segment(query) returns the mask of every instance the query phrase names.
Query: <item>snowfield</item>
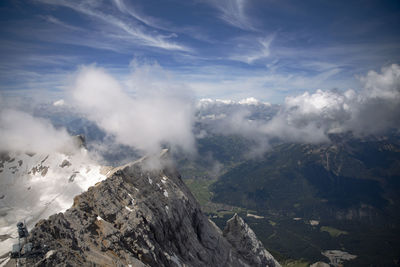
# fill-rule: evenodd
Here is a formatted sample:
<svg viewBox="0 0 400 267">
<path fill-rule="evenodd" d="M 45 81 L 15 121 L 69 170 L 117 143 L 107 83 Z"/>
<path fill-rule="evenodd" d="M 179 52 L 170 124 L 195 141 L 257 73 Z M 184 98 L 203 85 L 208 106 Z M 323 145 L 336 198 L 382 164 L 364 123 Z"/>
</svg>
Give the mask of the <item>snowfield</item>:
<svg viewBox="0 0 400 267">
<path fill-rule="evenodd" d="M 88 157 L 86 149 L 82 148 L 73 154 L 56 153 L 44 155 L 45 154 L 23 153 L 2 153 L 0 156 L 0 265 L 5 259 L 13 244 L 18 242 L 16 224 L 20 221 L 25 221 L 29 230 L 41 219 L 46 218 L 55 213 L 63 212 L 72 206 L 74 197 L 106 178 L 105 168 L 103 168 L 97 164 Z"/>
</svg>

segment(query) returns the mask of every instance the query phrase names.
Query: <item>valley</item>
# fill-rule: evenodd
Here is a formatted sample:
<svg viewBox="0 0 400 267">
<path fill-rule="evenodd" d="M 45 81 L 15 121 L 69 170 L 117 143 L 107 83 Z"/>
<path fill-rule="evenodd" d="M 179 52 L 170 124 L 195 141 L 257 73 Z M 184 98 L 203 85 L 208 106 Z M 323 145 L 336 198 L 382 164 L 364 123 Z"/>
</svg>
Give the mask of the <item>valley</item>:
<svg viewBox="0 0 400 267">
<path fill-rule="evenodd" d="M 206 176 L 195 179 L 185 179 L 186 183 L 201 204 L 203 209 L 218 226 L 222 227 L 227 218 L 238 212 L 252 228 L 263 243 L 280 262 L 287 266 L 303 263 L 311 264 L 318 261 L 330 262 L 328 255 L 345 266 L 364 266 L 370 264 L 378 266 L 394 266 L 398 265 L 400 243 L 397 237 L 400 235 L 399 221 L 399 169 L 400 163 L 398 139 L 394 137 L 381 140 L 366 140 L 344 137 L 329 144 L 314 145 L 288 144 L 277 145 L 262 158 L 232 163 L 221 176 L 207 179 Z M 326 251 L 339 251 L 339 256 L 334 257 Z"/>
</svg>

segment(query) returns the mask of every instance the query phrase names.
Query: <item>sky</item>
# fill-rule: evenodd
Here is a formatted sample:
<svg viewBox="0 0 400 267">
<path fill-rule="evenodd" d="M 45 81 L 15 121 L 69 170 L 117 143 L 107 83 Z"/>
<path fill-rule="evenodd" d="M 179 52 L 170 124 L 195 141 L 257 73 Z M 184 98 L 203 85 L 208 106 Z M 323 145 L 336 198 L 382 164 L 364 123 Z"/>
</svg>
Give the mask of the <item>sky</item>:
<svg viewBox="0 0 400 267">
<path fill-rule="evenodd" d="M 177 84 L 197 99 L 205 98 L 239 100 L 250 96 L 271 103 L 283 103 L 286 98 L 309 92 L 314 93 L 319 89 L 344 91 L 350 89 L 358 90 L 363 87 L 361 79 L 369 70 L 378 71 L 400 61 L 400 2 L 396 0 L 331 1 L 241 0 L 165 0 L 161 1 L 95 0 L 53 0 L 9 1 L 0 1 L 0 91 L 3 96 L 29 96 L 51 101 L 62 99 L 73 75 L 85 66 L 94 66 L 104 69 L 124 85 L 130 80 L 133 74 L 145 73 L 149 79 L 158 83 Z"/>
</svg>

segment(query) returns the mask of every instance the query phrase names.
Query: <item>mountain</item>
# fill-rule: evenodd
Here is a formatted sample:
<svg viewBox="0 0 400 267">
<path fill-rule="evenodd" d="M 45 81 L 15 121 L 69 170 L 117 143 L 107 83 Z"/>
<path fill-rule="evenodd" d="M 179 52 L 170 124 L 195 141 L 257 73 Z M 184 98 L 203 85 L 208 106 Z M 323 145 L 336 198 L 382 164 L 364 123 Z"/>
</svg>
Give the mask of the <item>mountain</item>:
<svg viewBox="0 0 400 267">
<path fill-rule="evenodd" d="M 214 202 L 240 207 L 252 214 L 256 213 L 259 218 L 249 217 L 247 221 L 263 242 L 272 251 L 279 253 L 285 258 L 302 258 L 312 262 L 327 259 L 320 253 L 333 250 L 347 251 L 358 257 L 351 261 L 351 266 L 364 266 L 369 263 L 378 266 L 389 266 L 398 264 L 400 258 L 398 237 L 400 233 L 400 144 L 398 136 L 379 138 L 355 138 L 351 136 L 332 135 L 330 143 L 318 144 L 281 144 L 265 154 L 262 159 L 246 161 L 233 168 L 219 178 L 211 187 Z M 224 222 L 216 219 L 218 226 Z"/>
<path fill-rule="evenodd" d="M 74 196 L 81 193 L 86 190 L 92 185 L 106 178 L 106 168 L 100 166 L 88 157 L 88 153 L 85 147 L 84 138 L 81 136 L 74 137 L 76 147 L 70 148 L 65 147 L 65 151 L 61 151 L 49 153 L 17 152 L 0 152 L 0 159 L 0 263 L 7 256 L 12 244 L 17 241 L 17 232 L 16 225 L 18 221 L 24 220 L 29 229 L 39 220 L 47 217 L 57 212 L 65 211 L 72 205 Z"/>
<path fill-rule="evenodd" d="M 28 241 L 33 244 L 34 257 L 27 258 L 25 263 L 31 266 L 56 266 L 60 265 L 71 266 L 196 266 L 280 266 L 264 248 L 253 232 L 239 216 L 235 216 L 227 222 L 227 226 L 223 232 L 202 213 L 199 205 L 181 179 L 179 174 L 168 159 L 167 152 L 163 152 L 158 158 L 148 157 L 111 170 L 105 180 L 92 186 L 85 192 L 75 197 L 73 206 L 65 212 L 52 215 L 48 219 L 39 221 L 30 233 Z"/>
</svg>

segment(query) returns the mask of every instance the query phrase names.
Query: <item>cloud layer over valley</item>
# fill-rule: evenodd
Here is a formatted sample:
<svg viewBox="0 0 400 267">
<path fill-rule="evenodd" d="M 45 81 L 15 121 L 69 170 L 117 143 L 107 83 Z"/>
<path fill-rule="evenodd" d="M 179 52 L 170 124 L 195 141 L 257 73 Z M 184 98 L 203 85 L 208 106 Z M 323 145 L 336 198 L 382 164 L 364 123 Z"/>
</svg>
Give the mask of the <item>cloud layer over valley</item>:
<svg viewBox="0 0 400 267">
<path fill-rule="evenodd" d="M 357 91 L 352 89 L 342 92 L 335 90 L 318 90 L 313 93 L 306 92 L 297 96 L 289 96 L 277 111 L 267 104 L 255 102 L 251 105 L 240 105 L 236 103 L 204 101 L 202 109 L 215 108 L 219 105 L 224 104 L 226 109 L 230 104 L 231 108 L 236 105 L 229 113 L 221 112 L 217 114 L 209 114 L 202 118 L 205 123 L 213 126 L 206 127 L 220 134 L 238 134 L 259 141 L 267 142 L 271 139 L 279 139 L 284 142 L 297 142 L 316 143 L 329 141 L 329 134 L 349 132 L 359 136 L 382 134 L 389 130 L 397 129 L 400 124 L 400 66 L 394 64 L 383 68 L 381 72 L 370 71 L 366 75 L 359 78 L 362 85 L 361 90 Z M 264 106 L 264 111 L 256 110 L 256 106 Z M 264 112 L 265 116 L 259 116 L 259 112 Z"/>
<path fill-rule="evenodd" d="M 73 77 L 69 86 L 65 92 L 66 98 L 48 106 L 48 113 L 61 108 L 72 117 L 79 117 L 92 122 L 115 144 L 129 147 L 143 154 L 156 153 L 163 147 L 168 147 L 191 154 L 196 153 L 196 139 L 216 134 L 223 135 L 239 135 L 255 142 L 258 154 L 268 149 L 272 142 L 297 142 L 310 143 L 329 142 L 329 134 L 352 132 L 355 136 L 379 135 L 391 130 L 399 130 L 400 120 L 400 66 L 395 64 L 383 68 L 380 72 L 370 71 L 364 76 L 358 77 L 362 89 L 334 90 L 320 90 L 287 97 L 282 105 L 272 105 L 251 97 L 240 101 L 203 99 L 196 102 L 189 86 L 179 82 L 157 64 L 137 64 L 133 62 L 130 74 L 125 77 L 115 77 L 106 70 L 92 65 L 80 67 Z M 59 127 L 55 128 L 47 121 L 24 112 L 3 108 L 0 115 L 1 126 L 1 150 L 18 150 L 47 151 L 63 149 L 72 140 L 65 129 Z M 108 149 L 106 144 L 98 143 L 91 148 L 103 152 Z M 62 112 L 56 116 L 63 116 Z"/>
</svg>

